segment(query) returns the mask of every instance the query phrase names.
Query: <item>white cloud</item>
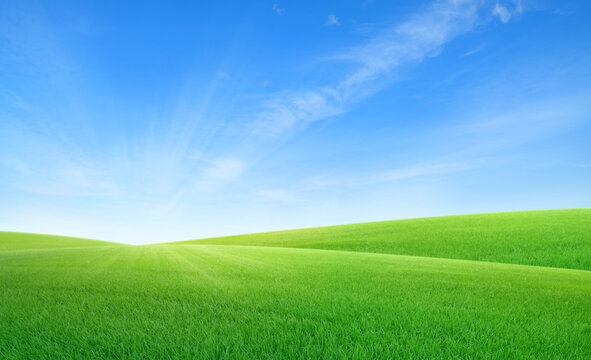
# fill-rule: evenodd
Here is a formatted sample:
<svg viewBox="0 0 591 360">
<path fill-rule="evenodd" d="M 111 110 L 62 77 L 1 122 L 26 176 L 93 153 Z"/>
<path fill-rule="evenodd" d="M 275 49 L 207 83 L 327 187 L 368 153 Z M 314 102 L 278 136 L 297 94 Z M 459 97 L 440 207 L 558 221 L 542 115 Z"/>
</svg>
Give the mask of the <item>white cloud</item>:
<svg viewBox="0 0 591 360">
<path fill-rule="evenodd" d="M 591 163 L 585 163 L 583 164 L 577 164 L 574 166 L 581 168 L 587 168 L 591 167 Z"/>
<path fill-rule="evenodd" d="M 262 87 L 266 87 L 272 84 L 272 81 L 268 80 L 264 80 L 261 84 Z"/>
<path fill-rule="evenodd" d="M 505 23 L 509 21 L 512 15 L 510 11 L 504 6 L 497 3 L 494 8 L 493 11 L 493 15 L 497 16 L 503 23 Z"/>
<path fill-rule="evenodd" d="M 503 23 L 507 23 L 514 16 L 523 13 L 523 8 L 522 4 L 520 0 L 510 1 L 504 4 L 497 2 L 494 7 L 492 11 L 493 15 L 499 18 Z"/>
<path fill-rule="evenodd" d="M 479 46 L 475 48 L 464 53 L 462 56 L 464 56 L 464 57 L 473 55 L 479 52 L 484 49 L 484 46 Z"/>
<path fill-rule="evenodd" d="M 245 167 L 244 163 L 240 161 L 231 159 L 226 159 L 222 160 L 213 161 L 211 167 L 205 169 L 206 174 L 210 177 L 216 179 L 230 180 L 239 177 L 242 173 Z"/>
<path fill-rule="evenodd" d="M 326 21 L 326 25 L 332 26 L 336 26 L 340 25 L 340 24 L 339 20 L 337 16 L 333 14 L 329 14 Z"/>
<path fill-rule="evenodd" d="M 277 3 L 274 3 L 273 6 L 273 10 L 280 16 L 285 14 L 286 13 L 286 9 L 282 8 L 281 9 Z"/>
<path fill-rule="evenodd" d="M 262 110 L 255 115 L 256 119 L 253 128 L 253 132 L 275 135 L 281 135 L 285 130 L 293 129 L 298 127 L 302 128 L 315 121 L 324 118 L 328 118 L 343 113 L 344 111 L 334 90 L 326 88 L 303 92 L 285 93 L 270 99 L 262 105 Z"/>
<path fill-rule="evenodd" d="M 426 11 L 416 14 L 406 21 L 383 31 L 366 42 L 338 55 L 331 57 L 328 61 L 348 63 L 354 65 L 353 70 L 346 76 L 320 87 L 280 92 L 263 101 L 260 107 L 248 116 L 252 119 L 254 132 L 278 135 L 295 130 L 300 130 L 319 120 L 328 118 L 346 112 L 355 104 L 391 83 L 394 70 L 404 64 L 420 62 L 426 58 L 436 56 L 441 52 L 443 46 L 454 38 L 471 30 L 479 23 L 483 21 L 480 17 L 481 9 L 486 2 L 450 1 L 435 1 Z M 513 11 L 520 11 L 521 7 L 516 5 Z"/>
</svg>

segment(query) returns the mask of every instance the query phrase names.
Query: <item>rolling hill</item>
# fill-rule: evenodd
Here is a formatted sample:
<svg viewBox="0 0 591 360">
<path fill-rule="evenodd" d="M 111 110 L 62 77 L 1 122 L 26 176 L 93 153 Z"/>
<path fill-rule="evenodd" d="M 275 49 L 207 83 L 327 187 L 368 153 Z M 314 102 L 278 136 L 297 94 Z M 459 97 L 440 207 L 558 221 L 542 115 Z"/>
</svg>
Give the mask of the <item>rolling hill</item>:
<svg viewBox="0 0 591 360">
<path fill-rule="evenodd" d="M 279 232 L 286 244 L 281 248 L 270 234 L 225 238 L 241 245 L 203 244 L 221 239 L 198 241 L 194 244 L 128 246 L 48 236 L 43 248 L 4 232 L 0 238 L 0 359 L 41 358 L 84 358 L 239 359 L 262 358 L 294 359 L 435 358 L 511 358 L 586 359 L 591 357 L 591 271 L 546 266 L 586 264 L 585 244 L 591 241 L 591 233 L 584 231 L 590 211 L 586 209 L 434 218 Z M 478 240 L 482 242 L 493 262 L 457 258 L 478 256 Z M 397 248 L 436 253 L 436 257 L 392 254 Z M 546 261 L 543 267 L 498 262 L 506 258 L 513 262 Z M 579 261 L 568 262 L 568 254 L 582 253 Z M 562 252 L 572 240 L 577 251 Z M 421 246 L 411 247 L 413 233 Z M 405 234 L 389 241 L 386 234 Z M 520 251 L 510 251 L 511 238 Z M 455 253 L 449 244 L 463 245 Z M 501 236 L 495 248 L 494 236 Z M 342 249 L 321 249 L 330 246 Z"/>
<path fill-rule="evenodd" d="M 73 237 L 16 232 L 8 232 L 0 231 L 0 252 L 5 251 L 24 250 L 47 249 L 77 247 L 111 246 L 122 245 L 122 244 L 104 241 Z"/>
<path fill-rule="evenodd" d="M 262 246 L 338 250 L 473 260 L 591 270 L 591 209 L 574 209 L 514 212 L 438 217 L 366 223 L 272 232 L 184 241 L 168 243 L 172 245 L 203 244 Z"/>
</svg>

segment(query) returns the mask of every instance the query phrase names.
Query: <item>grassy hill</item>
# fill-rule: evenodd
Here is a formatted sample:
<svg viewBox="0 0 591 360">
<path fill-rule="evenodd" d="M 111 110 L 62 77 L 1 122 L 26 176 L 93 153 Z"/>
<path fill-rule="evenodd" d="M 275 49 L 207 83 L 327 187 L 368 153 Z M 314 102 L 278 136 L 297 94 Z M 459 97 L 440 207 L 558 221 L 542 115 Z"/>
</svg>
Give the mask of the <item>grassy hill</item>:
<svg viewBox="0 0 591 360">
<path fill-rule="evenodd" d="M 171 245 L 204 244 L 263 246 L 358 251 L 377 253 L 397 254 L 510 263 L 591 270 L 591 209 L 567 209 L 563 210 L 529 211 L 440 217 L 355 224 L 263 233 L 175 242 Z"/>
<path fill-rule="evenodd" d="M 113 244 L 79 239 L 41 236 L 43 250 L 12 251 L 16 249 L 41 249 L 27 234 L 1 233 L 0 245 L 0 359 L 42 358 L 217 359 L 277 358 L 281 359 L 450 358 L 492 359 L 500 358 L 591 359 L 591 271 L 488 262 L 367 252 L 370 248 L 392 251 L 397 248 L 413 249 L 400 240 L 392 241 L 385 228 L 406 229 L 406 242 L 412 242 L 411 233 L 428 235 L 430 242 L 423 242 L 423 249 L 447 251 L 456 257 L 476 254 L 480 238 L 493 259 L 533 259 L 568 260 L 566 256 L 552 257 L 557 241 L 566 249 L 572 240 L 580 253 L 591 235 L 584 232 L 590 210 L 560 211 L 516 213 L 425 219 L 334 227 L 336 235 L 329 236 L 328 228 L 300 230 L 317 236 L 314 241 L 297 236 L 298 231 L 280 232 L 299 246 L 325 244 L 344 247 L 348 251 L 277 247 L 271 235 L 263 233 L 267 246 L 207 245 L 93 246 Z M 373 244 L 370 228 L 374 224 L 382 245 Z M 512 235 L 517 246 L 522 252 L 507 252 Z M 543 239 L 534 248 L 528 231 Z M 494 234 L 506 236 L 498 241 L 502 246 L 494 246 Z M 449 248 L 452 240 L 468 249 Z M 555 235 L 544 237 L 543 228 Z M 539 252 L 534 257 L 528 253 L 532 248 Z M 355 247 L 354 236 L 362 243 Z M 436 238 L 445 243 L 437 247 Z"/>
<path fill-rule="evenodd" d="M 117 243 L 81 238 L 61 236 L 39 234 L 16 232 L 8 232 L 0 231 L 0 251 L 25 250 L 56 248 L 81 247 L 98 246 L 106 246 L 123 245 Z"/>
</svg>

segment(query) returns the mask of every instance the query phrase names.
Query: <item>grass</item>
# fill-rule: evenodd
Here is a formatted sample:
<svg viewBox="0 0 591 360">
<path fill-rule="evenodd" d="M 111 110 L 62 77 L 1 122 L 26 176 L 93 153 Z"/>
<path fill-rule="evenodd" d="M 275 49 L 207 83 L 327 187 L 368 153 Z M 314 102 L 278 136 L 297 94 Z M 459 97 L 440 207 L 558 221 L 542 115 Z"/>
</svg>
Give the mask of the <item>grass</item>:
<svg viewBox="0 0 591 360">
<path fill-rule="evenodd" d="M 0 359 L 53 358 L 163 358 L 209 359 L 292 358 L 312 359 L 417 358 L 489 359 L 512 358 L 561 359 L 591 359 L 591 271 L 478 261 L 373 253 L 364 248 L 349 251 L 261 246 L 214 245 L 175 245 L 127 246 L 80 242 L 80 246 L 66 246 L 56 237 L 57 248 L 40 248 L 32 242 L 17 249 L 0 247 Z M 589 210 L 554 212 L 556 227 L 563 227 L 558 218 L 563 214 L 566 222 L 577 223 L 576 218 Z M 489 222 L 499 224 L 499 215 L 476 216 L 483 227 L 487 216 L 495 217 Z M 552 254 L 553 241 L 543 241 L 546 253 Z M 589 233 L 579 233 L 577 239 L 591 241 Z M 0 244 L 12 236 L 5 233 L 0 236 Z M 333 243 L 340 239 L 350 244 L 347 237 L 333 237 Z M 515 223 L 515 235 L 523 233 Z M 505 214 L 513 218 L 519 213 Z"/>
<path fill-rule="evenodd" d="M 199 244 L 244 245 L 299 248 L 340 250 L 460 259 L 591 270 L 591 209 L 548 210 L 438 217 L 344 225 L 233 236 L 176 242 L 171 244 Z"/>
<path fill-rule="evenodd" d="M 57 248 L 80 247 L 107 246 L 122 245 L 117 243 L 81 238 L 40 234 L 13 232 L 6 232 L 0 231 L 0 252 L 6 251 L 25 250 L 40 249 Z"/>
</svg>

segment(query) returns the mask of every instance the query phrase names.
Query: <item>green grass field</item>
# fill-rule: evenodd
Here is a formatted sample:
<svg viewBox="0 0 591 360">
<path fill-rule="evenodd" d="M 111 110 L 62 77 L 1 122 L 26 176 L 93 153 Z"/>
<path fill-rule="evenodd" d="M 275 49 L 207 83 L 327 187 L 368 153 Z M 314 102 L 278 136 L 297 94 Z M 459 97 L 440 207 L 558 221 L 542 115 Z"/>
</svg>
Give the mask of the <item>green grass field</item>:
<svg viewBox="0 0 591 360">
<path fill-rule="evenodd" d="M 109 246 L 122 245 L 116 243 L 80 238 L 60 236 L 11 232 L 0 232 L 0 252 L 17 250 L 52 249 L 78 247 Z"/>
<path fill-rule="evenodd" d="M 60 358 L 210 358 L 304 358 L 309 359 L 416 358 L 490 359 L 513 358 L 560 359 L 591 359 L 591 222 L 591 209 L 566 210 L 459 216 L 352 225 L 213 239 L 164 245 L 128 246 L 87 240 L 0 232 L 0 359 Z"/>
<path fill-rule="evenodd" d="M 569 209 L 563 210 L 530 211 L 454 216 L 378 222 L 283 231 L 176 242 L 173 244 L 198 244 L 243 245 L 339 250 L 461 259 L 591 270 L 591 209 Z"/>
</svg>

